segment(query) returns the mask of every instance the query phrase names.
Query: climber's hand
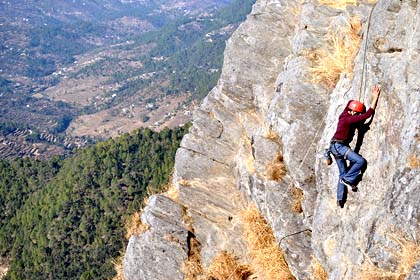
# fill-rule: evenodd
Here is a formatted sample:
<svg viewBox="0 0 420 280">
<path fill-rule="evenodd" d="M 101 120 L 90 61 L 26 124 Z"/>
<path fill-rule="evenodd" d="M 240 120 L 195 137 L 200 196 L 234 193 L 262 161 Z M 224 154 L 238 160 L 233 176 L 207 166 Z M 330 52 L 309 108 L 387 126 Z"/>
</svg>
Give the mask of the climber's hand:
<svg viewBox="0 0 420 280">
<path fill-rule="evenodd" d="M 372 90 L 372 96 L 374 99 L 378 99 L 378 98 L 380 94 L 380 89 L 378 85 L 375 85 Z"/>
<path fill-rule="evenodd" d="M 372 90 L 372 100 L 371 107 L 374 111 L 375 110 L 380 93 L 380 89 L 378 85 L 375 85 Z"/>
</svg>

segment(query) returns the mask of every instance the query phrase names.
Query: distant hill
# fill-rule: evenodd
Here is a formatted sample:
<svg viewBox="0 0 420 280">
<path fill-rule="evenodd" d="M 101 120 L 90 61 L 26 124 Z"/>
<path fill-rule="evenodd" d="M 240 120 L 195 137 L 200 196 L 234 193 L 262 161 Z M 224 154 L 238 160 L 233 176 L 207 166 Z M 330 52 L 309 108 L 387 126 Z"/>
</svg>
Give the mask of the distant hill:
<svg viewBox="0 0 420 280">
<path fill-rule="evenodd" d="M 72 137 L 88 137 L 103 138 L 119 135 L 139 127 L 148 127 L 158 130 L 167 127 L 175 127 L 189 121 L 196 102 L 200 101 L 217 82 L 222 64 L 225 41 L 249 12 L 254 0 L 232 0 L 182 1 L 172 0 L 150 1 L 42 1 L 4 1 L 0 3 L 0 123 L 14 122 L 39 132 L 57 135 L 65 133 Z"/>
<path fill-rule="evenodd" d="M 211 12 L 226 5 L 232 1 L 203 1 L 193 0 L 188 2 L 176 0 L 158 1 L 120 1 L 116 0 L 102 1 L 91 0 L 83 1 L 76 0 L 68 1 L 51 1 L 47 0 L 37 1 L 4 1 L 0 2 L 1 46 L 1 55 L 2 75 L 14 77 L 24 76 L 32 78 L 42 77 L 52 73 L 57 67 L 70 63 L 74 60 L 74 56 L 97 47 L 119 42 L 132 35 L 137 35 L 150 30 L 159 28 L 174 20 L 184 16 L 194 17 L 203 12 Z"/>
</svg>

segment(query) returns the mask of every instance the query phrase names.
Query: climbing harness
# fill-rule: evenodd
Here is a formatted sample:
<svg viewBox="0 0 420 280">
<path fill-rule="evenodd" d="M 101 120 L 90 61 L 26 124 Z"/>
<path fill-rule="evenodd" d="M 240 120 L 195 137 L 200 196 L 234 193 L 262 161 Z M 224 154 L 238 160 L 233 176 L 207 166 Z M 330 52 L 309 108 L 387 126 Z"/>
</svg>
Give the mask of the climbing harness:
<svg viewBox="0 0 420 280">
<path fill-rule="evenodd" d="M 336 160 L 337 159 L 342 159 L 347 160 L 347 157 L 351 149 L 348 147 L 346 142 L 344 141 L 337 140 L 333 139 L 330 143 L 330 147 L 329 150 Z M 336 147 L 336 143 L 338 143 L 347 146 L 347 149 L 343 156 L 339 153 L 337 148 Z M 331 146 L 334 147 L 335 152 L 331 150 Z"/>
</svg>

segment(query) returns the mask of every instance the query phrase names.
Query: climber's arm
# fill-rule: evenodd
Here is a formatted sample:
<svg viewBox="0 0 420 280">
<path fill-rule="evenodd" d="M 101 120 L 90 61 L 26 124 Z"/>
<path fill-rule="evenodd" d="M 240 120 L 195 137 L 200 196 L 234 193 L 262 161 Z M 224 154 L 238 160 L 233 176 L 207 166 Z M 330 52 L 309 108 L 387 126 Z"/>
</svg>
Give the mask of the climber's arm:
<svg viewBox="0 0 420 280">
<path fill-rule="evenodd" d="M 375 85 L 372 90 L 372 102 L 370 107 L 374 110 L 376 109 L 377 103 L 380 93 L 380 89 L 378 85 Z"/>
</svg>

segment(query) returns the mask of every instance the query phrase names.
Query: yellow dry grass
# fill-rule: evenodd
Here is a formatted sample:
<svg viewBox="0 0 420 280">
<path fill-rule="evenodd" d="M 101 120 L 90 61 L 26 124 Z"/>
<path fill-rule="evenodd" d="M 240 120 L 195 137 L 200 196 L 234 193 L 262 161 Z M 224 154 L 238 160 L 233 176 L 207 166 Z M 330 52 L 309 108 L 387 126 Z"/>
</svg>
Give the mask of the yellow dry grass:
<svg viewBox="0 0 420 280">
<path fill-rule="evenodd" d="M 396 252 L 392 252 L 398 262 L 397 267 L 395 271 L 389 271 L 385 269 L 374 266 L 372 262 L 366 262 L 362 269 L 361 275 L 361 279 L 372 280 L 400 280 L 405 279 L 409 275 L 412 270 L 414 266 L 420 259 L 420 243 L 407 239 L 400 234 L 394 233 L 389 236 L 400 248 L 400 250 Z"/>
<path fill-rule="evenodd" d="M 223 251 L 216 256 L 207 270 L 207 279 L 228 280 L 244 280 L 248 278 L 252 273 L 252 272 L 249 266 L 245 264 L 240 264 L 238 258 L 231 254 L 225 251 Z"/>
<path fill-rule="evenodd" d="M 190 239 L 190 244 L 189 248 L 190 248 L 187 261 L 183 263 L 183 269 L 185 276 L 184 280 L 192 280 L 205 279 L 203 273 L 200 251 L 201 251 L 201 246 L 197 239 L 193 237 L 191 238 Z"/>
<path fill-rule="evenodd" d="M 354 59 L 360 47 L 361 41 L 361 37 L 359 33 L 361 29 L 361 25 L 360 21 L 357 17 L 353 17 L 347 25 L 334 31 L 331 31 L 327 36 L 327 42 L 329 42 L 329 46 L 323 49 L 320 49 L 308 54 L 308 58 L 313 61 L 313 66 L 309 69 L 312 75 L 312 82 L 322 84 L 330 88 L 334 87 L 338 81 L 341 73 L 345 73 L 352 74 L 354 62 Z"/>
<path fill-rule="evenodd" d="M 179 185 L 190 187 L 192 186 L 192 183 L 190 181 L 183 179 L 179 179 L 178 182 Z"/>
<path fill-rule="evenodd" d="M 265 126 L 264 135 L 263 135 L 264 137 L 269 139 L 273 141 L 273 142 L 280 143 L 280 137 L 277 133 L 273 131 L 271 127 L 267 126 Z"/>
<path fill-rule="evenodd" d="M 170 184 L 166 191 L 163 193 L 161 194 L 171 199 L 176 202 L 180 201 L 179 200 L 179 190 L 174 184 Z"/>
<path fill-rule="evenodd" d="M 331 7 L 338 9 L 346 9 L 347 6 L 352 5 L 357 5 L 358 0 L 318 0 L 318 2 L 319 4 Z M 378 0 L 366 0 L 362 1 L 358 1 L 360 2 L 364 2 L 369 4 L 373 4 L 378 2 Z"/>
<path fill-rule="evenodd" d="M 268 179 L 276 181 L 281 181 L 286 174 L 286 168 L 284 164 L 282 152 L 278 152 L 276 156 L 272 161 L 267 164 L 266 169 L 266 175 Z"/>
<path fill-rule="evenodd" d="M 293 211 L 297 213 L 302 213 L 303 211 L 302 204 L 303 198 L 304 200 L 304 195 L 302 190 L 298 188 L 293 185 L 291 188 L 291 192 L 293 197 Z"/>
<path fill-rule="evenodd" d="M 148 230 L 150 226 L 142 223 L 140 218 L 141 216 L 141 211 L 137 211 L 127 219 L 125 225 L 126 232 L 125 236 L 127 240 L 128 239 L 133 235 L 138 235 Z"/>
<path fill-rule="evenodd" d="M 363 271 L 361 277 L 364 277 L 361 279 L 370 280 L 394 280 L 398 279 L 396 273 L 389 272 L 379 268 L 373 265 L 369 264 L 370 265 L 364 265 L 363 267 Z"/>
<path fill-rule="evenodd" d="M 319 261 L 315 256 L 312 256 L 311 265 L 313 275 L 314 279 L 319 280 L 328 280 L 328 275 L 322 265 Z"/>
<path fill-rule="evenodd" d="M 331 7 L 338 9 L 344 9 L 349 5 L 355 5 L 357 4 L 357 0 L 318 0 L 318 2 L 319 4 Z"/>
<path fill-rule="evenodd" d="M 259 212 L 256 207 L 251 207 L 241 212 L 244 226 L 244 238 L 247 243 L 253 270 L 255 270 L 257 275 L 263 279 L 272 280 L 276 279 L 287 280 L 295 279 L 291 273 L 285 260 L 283 253 L 277 244 L 271 228 Z"/>
<path fill-rule="evenodd" d="M 112 261 L 111 261 L 117 274 L 112 280 L 125 280 L 125 278 L 123 272 L 123 265 L 124 253 L 121 253 L 119 257 L 116 259 L 112 259 Z"/>
<path fill-rule="evenodd" d="M 392 237 L 396 243 L 398 243 L 401 249 L 401 250 L 398 254 L 399 264 L 397 270 L 403 275 L 408 275 L 412 270 L 414 266 L 420 258 L 420 243 L 407 239 L 403 236 L 394 234 Z"/>
<path fill-rule="evenodd" d="M 413 169 L 415 169 L 420 168 L 420 160 L 416 155 L 412 154 L 410 155 L 409 155 L 407 159 L 408 163 L 408 166 Z"/>
</svg>

